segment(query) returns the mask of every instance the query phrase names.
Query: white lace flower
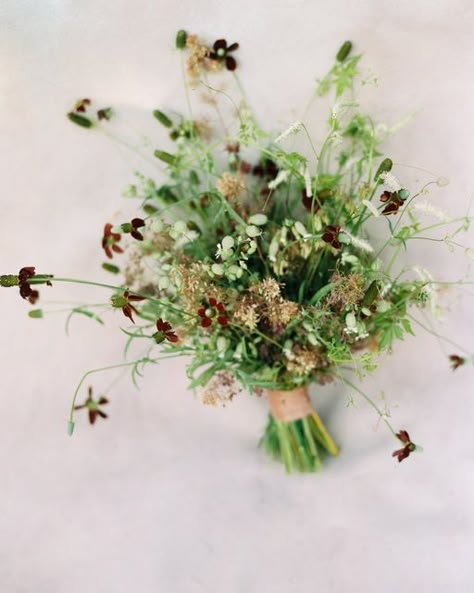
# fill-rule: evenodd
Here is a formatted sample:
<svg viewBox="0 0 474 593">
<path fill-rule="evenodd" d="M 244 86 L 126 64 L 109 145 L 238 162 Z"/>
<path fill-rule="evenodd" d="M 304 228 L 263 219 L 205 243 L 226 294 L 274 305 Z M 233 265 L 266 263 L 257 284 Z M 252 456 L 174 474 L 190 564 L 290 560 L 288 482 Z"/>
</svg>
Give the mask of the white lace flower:
<svg viewBox="0 0 474 593">
<path fill-rule="evenodd" d="M 395 192 L 399 191 L 402 187 L 400 183 L 396 177 L 390 172 L 385 171 L 381 173 L 379 177 L 387 187 L 388 187 L 390 191 Z"/>
<path fill-rule="evenodd" d="M 299 120 L 294 123 L 277 137 L 274 142 L 278 144 L 291 135 L 296 134 L 303 126 L 303 122 Z"/>
</svg>

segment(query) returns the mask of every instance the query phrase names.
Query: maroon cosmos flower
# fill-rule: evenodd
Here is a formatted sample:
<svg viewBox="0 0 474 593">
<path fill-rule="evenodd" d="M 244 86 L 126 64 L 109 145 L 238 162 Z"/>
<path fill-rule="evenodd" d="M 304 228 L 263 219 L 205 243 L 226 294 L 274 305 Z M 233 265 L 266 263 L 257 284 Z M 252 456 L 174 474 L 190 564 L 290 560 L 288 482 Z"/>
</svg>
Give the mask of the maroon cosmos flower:
<svg viewBox="0 0 474 593">
<path fill-rule="evenodd" d="M 113 225 L 110 223 L 106 223 L 104 227 L 104 231 L 102 241 L 102 246 L 108 258 L 111 259 L 114 257 L 112 252 L 119 253 L 123 253 L 123 249 L 118 245 L 121 239 L 121 233 L 112 232 Z"/>
<path fill-rule="evenodd" d="M 81 113 L 85 113 L 87 109 L 90 105 L 91 104 L 91 100 L 87 98 L 83 98 L 85 99 L 78 100 L 75 105 L 74 110 L 77 112 Z"/>
<path fill-rule="evenodd" d="M 209 54 L 210 59 L 225 63 L 225 67 L 230 71 L 234 71 L 237 67 L 237 63 L 233 56 L 230 56 L 229 53 L 234 51 L 239 48 L 239 43 L 233 43 L 228 46 L 226 39 L 219 39 L 214 42 L 213 47 Z"/>
<path fill-rule="evenodd" d="M 208 307 L 203 306 L 198 309 L 198 316 L 201 318 L 200 325 L 205 328 L 211 326 L 214 318 L 216 318 L 217 323 L 223 327 L 227 326 L 229 321 L 224 304 L 218 301 L 213 297 L 208 298 Z"/>
<path fill-rule="evenodd" d="M 162 343 L 165 339 L 172 343 L 178 342 L 178 337 L 174 331 L 170 323 L 162 320 L 162 318 L 159 318 L 156 323 L 157 331 L 152 337 L 154 338 L 157 344 Z"/>
<path fill-rule="evenodd" d="M 35 267 L 22 267 L 18 274 L 18 281 L 20 296 L 28 301 L 32 304 L 36 303 L 39 297 L 39 291 L 32 289 L 29 280 L 31 277 L 35 276 Z"/>
<path fill-rule="evenodd" d="M 399 440 L 404 444 L 403 448 L 397 450 L 392 453 L 392 457 L 397 457 L 399 463 L 405 459 L 416 449 L 416 445 L 412 442 L 407 431 L 401 429 L 396 435 Z"/>
<path fill-rule="evenodd" d="M 458 355 L 450 355 L 449 358 L 452 369 L 455 370 L 466 363 L 466 359 L 465 358 Z"/>
<path fill-rule="evenodd" d="M 145 226 L 145 221 L 140 218 L 133 218 L 130 222 L 122 224 L 120 227 L 123 232 L 130 235 L 137 240 L 142 241 L 144 238 L 142 234 L 138 229 Z"/>
<path fill-rule="evenodd" d="M 132 314 L 134 313 L 138 315 L 138 311 L 130 302 L 137 302 L 145 300 L 146 297 L 139 296 L 135 295 L 131 295 L 127 289 L 122 295 L 113 295 L 111 299 L 113 308 L 121 308 L 124 315 L 132 321 L 132 323 L 135 323 L 134 319 Z"/>
<path fill-rule="evenodd" d="M 75 405 L 74 410 L 84 409 L 88 410 L 89 421 L 92 426 L 95 422 L 98 415 L 105 420 L 108 416 L 101 410 L 100 410 L 99 406 L 109 403 L 108 399 L 101 395 L 97 401 L 94 400 L 92 394 L 93 394 L 92 387 L 88 387 L 88 396 L 86 400 L 83 404 Z"/>
<path fill-rule="evenodd" d="M 391 192 L 386 190 L 380 195 L 380 200 L 382 203 L 386 203 L 386 205 L 382 212 L 383 215 L 389 215 L 398 213 L 399 209 L 404 204 L 404 200 L 400 196 L 398 192 Z"/>
<path fill-rule="evenodd" d="M 340 249 L 342 245 L 338 239 L 339 232 L 341 227 L 338 225 L 327 225 L 324 230 L 322 237 L 322 240 L 334 247 L 336 249 Z"/>
</svg>

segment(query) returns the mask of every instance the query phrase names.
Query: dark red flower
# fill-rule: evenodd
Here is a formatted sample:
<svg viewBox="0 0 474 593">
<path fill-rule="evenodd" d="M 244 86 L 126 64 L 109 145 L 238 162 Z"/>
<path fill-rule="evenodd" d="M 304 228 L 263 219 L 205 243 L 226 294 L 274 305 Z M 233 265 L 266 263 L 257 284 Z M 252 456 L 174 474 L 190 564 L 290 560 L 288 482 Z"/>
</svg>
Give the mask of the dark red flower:
<svg viewBox="0 0 474 593">
<path fill-rule="evenodd" d="M 100 121 L 104 119 L 106 120 L 110 120 L 112 116 L 112 108 L 108 107 L 107 108 L 103 108 L 97 111 L 97 116 L 99 121 Z"/>
<path fill-rule="evenodd" d="M 452 369 L 455 370 L 466 363 L 466 359 L 458 355 L 450 355 L 449 358 L 451 365 Z"/>
<path fill-rule="evenodd" d="M 113 308 L 121 308 L 124 315 L 132 321 L 132 323 L 135 323 L 132 314 L 134 313 L 138 315 L 138 311 L 130 302 L 137 302 L 145 300 L 146 297 L 139 296 L 135 295 L 131 295 L 127 289 L 122 295 L 113 295 L 111 299 Z"/>
<path fill-rule="evenodd" d="M 35 276 L 35 267 L 24 267 L 19 270 L 18 276 L 18 281 L 20 296 L 28 301 L 32 304 L 36 303 L 39 297 L 39 291 L 32 289 L 30 284 L 29 279 Z"/>
<path fill-rule="evenodd" d="M 130 222 L 124 223 L 120 226 L 121 230 L 125 233 L 130 235 L 137 240 L 142 241 L 144 238 L 141 232 L 137 230 L 145 226 L 145 221 L 140 218 L 133 218 Z"/>
<path fill-rule="evenodd" d="M 76 112 L 85 113 L 87 109 L 87 107 L 91 105 L 91 100 L 87 98 L 83 98 L 85 99 L 78 100 L 75 105 L 74 109 Z"/>
<path fill-rule="evenodd" d="M 393 452 L 392 455 L 393 457 L 397 457 L 399 463 L 400 462 L 407 458 L 416 449 L 416 445 L 412 442 L 408 433 L 406 430 L 401 430 L 396 434 L 397 438 L 405 445 L 403 447 Z"/>
<path fill-rule="evenodd" d="M 338 239 L 338 237 L 340 230 L 340 225 L 327 225 L 325 228 L 322 236 L 322 240 L 331 245 L 336 249 L 340 249 L 342 245 L 341 244 Z"/>
<path fill-rule="evenodd" d="M 156 321 L 157 332 L 153 336 L 157 344 L 162 343 L 165 339 L 172 343 L 176 343 L 178 341 L 178 337 L 174 331 L 170 323 L 163 321 L 161 318 Z"/>
<path fill-rule="evenodd" d="M 391 192 L 386 190 L 380 195 L 380 200 L 382 203 L 386 203 L 386 205 L 382 212 L 383 215 L 389 215 L 398 213 L 399 208 L 404 205 L 404 201 L 398 192 Z"/>
<path fill-rule="evenodd" d="M 213 320 L 215 317 L 218 324 L 224 327 L 228 325 L 229 321 L 224 304 L 218 301 L 213 297 L 208 298 L 208 307 L 203 306 L 198 309 L 198 315 L 201 319 L 200 324 L 203 327 L 207 327 L 211 326 Z"/>
<path fill-rule="evenodd" d="M 214 42 L 213 47 L 209 54 L 209 58 L 216 61 L 224 62 L 226 67 L 230 71 L 234 71 L 237 66 L 236 60 L 228 54 L 240 48 L 238 43 L 233 43 L 228 46 L 226 39 L 219 39 Z"/>
<path fill-rule="evenodd" d="M 98 415 L 99 416 L 105 419 L 107 418 L 107 414 L 100 410 L 99 406 L 109 403 L 108 399 L 104 396 L 100 396 L 96 402 L 92 396 L 92 387 L 88 387 L 88 396 L 85 402 L 82 404 L 74 406 L 74 410 L 84 409 L 88 410 L 89 421 L 92 426 L 95 422 Z"/>
<path fill-rule="evenodd" d="M 121 239 L 121 234 L 116 232 L 112 232 L 113 225 L 110 223 L 106 223 L 104 227 L 104 231 L 102 241 L 102 246 L 108 258 L 112 259 L 113 256 L 112 252 L 119 253 L 123 253 L 123 249 L 118 245 Z"/>
</svg>

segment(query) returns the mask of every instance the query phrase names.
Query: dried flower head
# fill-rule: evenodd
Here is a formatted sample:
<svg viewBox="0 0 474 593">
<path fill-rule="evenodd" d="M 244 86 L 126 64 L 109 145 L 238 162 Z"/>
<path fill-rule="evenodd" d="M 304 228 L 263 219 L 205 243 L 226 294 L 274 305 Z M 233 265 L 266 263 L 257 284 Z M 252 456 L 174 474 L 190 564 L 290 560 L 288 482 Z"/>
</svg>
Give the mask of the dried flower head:
<svg viewBox="0 0 474 593">
<path fill-rule="evenodd" d="M 235 397 L 241 390 L 237 382 L 233 373 L 229 371 L 217 371 L 214 375 L 201 391 L 199 395 L 202 402 L 206 405 L 210 405 L 215 406 L 219 404 L 224 405 Z"/>
<path fill-rule="evenodd" d="M 237 199 L 246 188 L 244 179 L 241 174 L 233 174 L 226 171 L 217 181 L 216 187 L 219 191 L 227 200 L 232 201 Z"/>
</svg>

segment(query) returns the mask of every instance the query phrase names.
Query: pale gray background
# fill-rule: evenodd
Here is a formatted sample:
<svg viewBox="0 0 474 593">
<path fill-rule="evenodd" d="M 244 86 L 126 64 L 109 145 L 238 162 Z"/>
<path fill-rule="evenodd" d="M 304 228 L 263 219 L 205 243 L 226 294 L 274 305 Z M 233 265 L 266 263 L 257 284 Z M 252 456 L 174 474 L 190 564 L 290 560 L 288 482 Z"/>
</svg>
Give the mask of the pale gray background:
<svg viewBox="0 0 474 593">
<path fill-rule="evenodd" d="M 73 440 L 64 433 L 71 391 L 84 370 L 121 359 L 122 337 L 111 314 L 104 329 L 85 319 L 73 319 L 71 337 L 65 338 L 61 314 L 39 321 L 27 319 L 28 306 L 13 291 L 2 291 L 0 402 L 0 589 L 7 593 L 151 592 L 192 593 L 314 592 L 469 593 L 473 591 L 474 404 L 472 367 L 450 372 L 443 349 L 426 334 L 400 345 L 364 387 L 377 398 L 383 389 L 396 428 L 407 428 L 426 451 L 398 465 L 389 456 L 396 444 L 362 400 L 348 407 L 349 390 L 335 384 L 316 391 L 314 399 L 343 450 L 339 459 L 329 462 L 321 475 L 287 477 L 255 447 L 265 420 L 265 402 L 243 395 L 225 409 L 205 409 L 187 390 L 181 360 L 149 370 L 139 393 L 126 380 L 111 389 L 110 419 L 91 430 L 81 416 Z M 380 79 L 380 88 L 368 95 L 369 106 L 391 123 L 412 110 L 420 109 L 416 119 L 389 144 L 394 161 L 421 166 L 452 179 L 450 186 L 432 197 L 451 214 L 463 214 L 473 193 L 473 8 L 469 0 L 401 1 L 182 1 L 4 0 L 0 3 L 0 93 L 1 193 L 0 273 L 13 272 L 26 264 L 54 274 L 104 279 L 98 238 L 104 221 L 119 214 L 121 188 L 132 180 L 135 159 L 98 134 L 89 134 L 69 124 L 63 115 L 77 97 L 90 96 L 102 104 L 113 104 L 160 146 L 160 130 L 147 114 L 154 106 L 184 108 L 178 61 L 173 45 L 174 33 L 181 26 L 211 38 L 222 35 L 240 42 L 241 78 L 264 123 L 278 130 L 292 122 L 314 79 L 324 73 L 340 42 L 350 37 Z M 444 299 L 450 309 L 441 330 L 473 350 L 471 296 L 451 292 Z M 442 278 L 457 278 L 468 270 L 466 259 L 423 244 L 411 253 L 409 261 L 420 260 Z M 81 291 L 58 285 L 42 292 L 57 300 L 105 298 L 104 291 Z M 114 378 L 109 374 L 92 381 L 100 392 Z"/>
</svg>

